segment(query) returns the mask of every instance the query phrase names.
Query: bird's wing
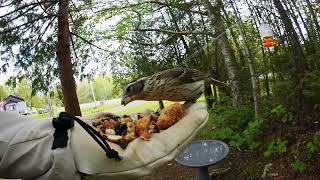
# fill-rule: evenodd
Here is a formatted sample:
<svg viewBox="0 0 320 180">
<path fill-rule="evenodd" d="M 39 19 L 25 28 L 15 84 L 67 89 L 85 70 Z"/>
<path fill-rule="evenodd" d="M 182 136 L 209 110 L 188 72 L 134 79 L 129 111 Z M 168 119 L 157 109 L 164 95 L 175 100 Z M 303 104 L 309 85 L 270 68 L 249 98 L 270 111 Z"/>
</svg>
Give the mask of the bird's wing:
<svg viewBox="0 0 320 180">
<path fill-rule="evenodd" d="M 154 78 L 159 79 L 166 79 L 164 78 L 172 79 L 177 79 L 179 80 L 181 84 L 188 83 L 190 83 L 198 81 L 203 80 L 206 78 L 206 74 L 198 70 L 194 69 L 181 68 L 177 68 L 175 69 L 171 69 L 164 71 L 158 73 L 154 75 Z"/>
</svg>

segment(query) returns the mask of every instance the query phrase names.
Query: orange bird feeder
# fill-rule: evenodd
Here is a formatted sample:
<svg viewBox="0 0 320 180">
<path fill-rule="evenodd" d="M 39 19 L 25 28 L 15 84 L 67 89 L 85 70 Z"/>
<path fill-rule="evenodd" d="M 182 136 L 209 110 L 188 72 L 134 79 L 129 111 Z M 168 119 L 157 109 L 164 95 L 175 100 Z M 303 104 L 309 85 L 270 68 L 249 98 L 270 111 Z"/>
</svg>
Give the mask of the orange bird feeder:
<svg viewBox="0 0 320 180">
<path fill-rule="evenodd" d="M 262 44 L 264 48 L 276 47 L 277 46 L 277 42 L 273 39 L 273 33 L 271 29 L 268 24 L 262 23 L 259 28 L 260 34 L 263 39 L 263 43 Z"/>
</svg>

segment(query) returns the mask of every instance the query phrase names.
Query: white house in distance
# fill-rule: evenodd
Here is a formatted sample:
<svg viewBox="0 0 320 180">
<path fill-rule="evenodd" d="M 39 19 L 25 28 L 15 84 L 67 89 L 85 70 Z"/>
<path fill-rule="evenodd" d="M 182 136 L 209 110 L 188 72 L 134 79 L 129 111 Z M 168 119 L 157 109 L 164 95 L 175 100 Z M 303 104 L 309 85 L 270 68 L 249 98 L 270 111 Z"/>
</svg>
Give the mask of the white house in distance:
<svg viewBox="0 0 320 180">
<path fill-rule="evenodd" d="M 9 95 L 4 101 L 0 102 L 0 111 L 2 111 L 15 112 L 23 115 L 27 115 L 28 114 L 28 110 L 25 100 L 21 98 L 16 96 L 10 95 Z"/>
</svg>

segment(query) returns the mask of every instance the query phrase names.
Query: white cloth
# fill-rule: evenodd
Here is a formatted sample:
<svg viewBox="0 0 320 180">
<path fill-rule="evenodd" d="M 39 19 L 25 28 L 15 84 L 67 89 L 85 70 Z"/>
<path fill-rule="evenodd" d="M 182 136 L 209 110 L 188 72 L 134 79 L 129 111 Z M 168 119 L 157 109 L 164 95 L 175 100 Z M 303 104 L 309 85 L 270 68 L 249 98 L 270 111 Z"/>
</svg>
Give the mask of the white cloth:
<svg viewBox="0 0 320 180">
<path fill-rule="evenodd" d="M 15 178 L 45 180 L 76 180 L 80 179 L 79 173 L 86 174 L 85 179 L 95 180 L 102 179 L 112 180 L 113 179 L 133 179 L 151 173 L 154 169 L 175 158 L 204 126 L 207 122 L 208 116 L 204 103 L 197 103 L 190 107 L 187 111 L 186 115 L 178 122 L 170 128 L 152 136 L 150 141 L 144 141 L 137 139 L 131 142 L 125 150 L 121 149 L 118 145 L 108 142 L 111 147 L 118 151 L 120 155 L 123 159 L 119 162 L 112 159 L 108 159 L 105 154 L 95 141 L 75 122 L 75 126 L 68 135 L 69 139 L 67 147 L 51 150 L 54 130 L 50 119 L 46 120 L 33 120 L 28 117 L 5 112 L 0 112 L 0 178 Z M 91 118 L 81 118 L 88 121 Z"/>
<path fill-rule="evenodd" d="M 18 115 L 14 113 L 0 112 L 0 178 L 15 178 L 24 179 L 47 180 L 65 180 L 69 179 L 76 180 L 81 179 L 76 169 L 72 153 L 70 147 L 70 138 L 69 138 L 67 147 L 51 150 L 53 138 L 54 129 L 50 120 L 34 120 L 28 117 L 22 115 Z M 67 135 L 70 137 L 70 131 Z"/>
</svg>

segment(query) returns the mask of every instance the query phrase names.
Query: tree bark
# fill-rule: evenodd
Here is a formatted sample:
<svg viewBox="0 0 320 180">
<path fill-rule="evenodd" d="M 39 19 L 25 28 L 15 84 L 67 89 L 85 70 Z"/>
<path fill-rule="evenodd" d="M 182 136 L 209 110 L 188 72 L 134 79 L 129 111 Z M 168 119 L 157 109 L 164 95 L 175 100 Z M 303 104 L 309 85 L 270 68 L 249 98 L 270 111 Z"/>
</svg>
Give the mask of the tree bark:
<svg viewBox="0 0 320 180">
<path fill-rule="evenodd" d="M 306 69 L 306 60 L 304 56 L 303 51 L 300 45 L 297 33 L 295 31 L 291 21 L 283 7 L 280 1 L 281 0 L 273 0 L 274 4 L 280 15 L 281 19 L 283 23 L 289 39 L 291 54 L 292 54 L 292 58 L 294 62 L 295 73 L 294 77 L 295 81 L 295 98 L 296 102 L 295 103 L 296 107 L 295 107 L 298 114 L 298 119 L 300 119 L 300 113 L 302 109 L 303 111 L 303 98 L 302 91 L 303 89 L 301 80 L 304 72 Z"/>
<path fill-rule="evenodd" d="M 304 18 L 303 18 L 302 14 L 300 10 L 297 6 L 296 2 L 295 1 L 297 0 L 291 0 L 289 1 L 293 3 L 292 4 L 295 9 L 298 13 L 304 28 L 305 28 L 305 29 L 307 33 L 307 35 L 310 41 L 311 35 L 311 34 L 309 29 Z"/>
<path fill-rule="evenodd" d="M 239 67 L 236 61 L 235 55 L 229 43 L 227 36 L 224 32 L 226 30 L 221 17 L 221 13 L 220 12 L 223 5 L 221 0 L 217 0 L 215 6 L 212 5 L 209 0 L 203 0 L 204 4 L 208 10 L 208 15 L 211 20 L 212 27 L 214 28 L 216 33 L 219 37 L 218 39 L 218 43 L 221 49 L 224 58 L 228 73 L 228 75 L 230 82 L 230 86 L 233 99 L 233 103 L 232 101 L 233 106 L 238 106 L 242 104 L 243 102 L 243 97 L 241 93 L 241 88 L 239 72 Z"/>
<path fill-rule="evenodd" d="M 254 61 L 255 61 L 250 48 L 249 47 L 247 39 L 247 36 L 243 29 L 241 25 L 241 20 L 233 3 L 231 1 L 231 5 L 232 7 L 237 20 L 238 26 L 240 31 L 240 35 L 241 35 L 244 41 L 244 45 L 247 55 L 248 62 L 249 66 L 251 81 L 252 87 L 252 91 L 254 103 L 255 115 L 257 118 L 259 111 L 259 94 L 258 96 L 259 89 L 257 84 L 256 75 L 256 71 Z"/>
<path fill-rule="evenodd" d="M 268 74 L 267 61 L 268 60 L 266 60 L 264 48 L 261 46 L 262 42 L 260 41 L 259 40 L 259 45 L 261 48 L 262 55 L 263 57 L 264 73 L 265 79 L 264 84 L 265 82 L 265 87 L 267 95 L 268 98 L 270 96 L 269 79 Z M 259 23 L 258 18 L 253 18 L 251 21 L 253 26 L 257 29 L 259 29 L 257 23 Z M 253 17 L 255 17 L 253 13 L 254 13 L 247 0 L 245 0 L 247 4 L 249 7 L 250 15 Z M 258 36 L 261 38 L 259 33 L 258 32 Z M 258 22 L 255 21 L 257 20 Z"/>
<path fill-rule="evenodd" d="M 303 41 L 303 42 L 307 42 L 306 41 L 303 34 L 302 30 L 295 14 L 292 7 L 291 6 L 286 0 L 284 3 L 284 4 L 286 8 L 288 13 L 291 15 L 292 19 L 294 22 L 298 30 L 299 34 Z"/>
<path fill-rule="evenodd" d="M 320 40 L 320 27 L 319 23 L 317 19 L 317 17 L 313 9 L 312 5 L 309 0 L 305 0 L 305 1 L 307 4 L 307 6 L 309 10 L 309 12 L 313 21 L 314 25 L 315 25 L 318 38 L 318 43 Z"/>
<path fill-rule="evenodd" d="M 59 72 L 62 90 L 63 98 L 65 109 L 65 111 L 73 115 L 81 116 L 81 112 L 76 91 L 75 79 L 74 79 L 71 59 L 70 42 L 70 35 L 68 18 L 69 6 L 69 0 L 59 0 L 58 23 L 58 38 L 57 53 Z"/>
<path fill-rule="evenodd" d="M 212 109 L 214 100 L 213 101 L 213 96 L 212 92 L 211 85 L 209 82 L 205 81 L 204 86 L 204 93 L 207 106 L 207 107 L 208 110 Z"/>
<path fill-rule="evenodd" d="M 232 28 L 229 29 L 231 37 L 233 38 L 236 49 L 238 50 L 239 56 L 240 65 L 243 67 L 245 66 L 245 60 L 244 60 L 245 58 L 239 43 L 238 42 L 238 41 L 234 32 Z M 226 18 L 226 22 L 229 27 L 231 27 L 231 24 L 230 19 L 225 9 L 226 8 L 222 8 L 223 12 L 224 13 Z"/>
</svg>

